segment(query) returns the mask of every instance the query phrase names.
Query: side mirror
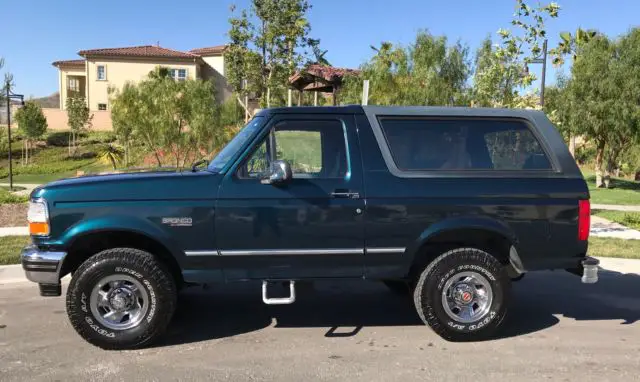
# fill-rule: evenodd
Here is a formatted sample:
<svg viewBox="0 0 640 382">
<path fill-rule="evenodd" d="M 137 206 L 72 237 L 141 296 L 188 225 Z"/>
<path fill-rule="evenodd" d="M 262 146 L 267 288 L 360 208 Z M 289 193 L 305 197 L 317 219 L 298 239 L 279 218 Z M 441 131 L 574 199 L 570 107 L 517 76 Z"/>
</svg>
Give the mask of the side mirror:
<svg viewBox="0 0 640 382">
<path fill-rule="evenodd" d="M 265 177 L 261 179 L 261 184 L 268 184 L 275 185 L 284 184 L 291 180 L 292 176 L 292 171 L 289 163 L 283 160 L 276 160 L 271 163 L 270 168 L 269 174 Z"/>
</svg>

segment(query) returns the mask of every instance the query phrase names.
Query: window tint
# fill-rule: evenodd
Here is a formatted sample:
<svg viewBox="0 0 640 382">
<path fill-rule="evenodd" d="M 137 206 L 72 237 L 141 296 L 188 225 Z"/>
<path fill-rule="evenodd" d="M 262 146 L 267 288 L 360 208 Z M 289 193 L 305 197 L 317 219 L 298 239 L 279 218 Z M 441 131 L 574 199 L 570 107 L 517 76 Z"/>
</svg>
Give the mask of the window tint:
<svg viewBox="0 0 640 382">
<path fill-rule="evenodd" d="M 274 149 L 272 151 L 268 136 L 257 148 L 245 163 L 240 172 L 240 176 L 252 178 L 261 177 L 267 173 L 269 168 L 269 158 L 274 158 L 280 160 L 286 160 L 292 168 L 293 178 L 330 178 L 343 177 L 348 173 L 347 155 L 344 132 L 342 122 L 337 121 L 284 121 L 279 123 L 272 129 Z"/>
<path fill-rule="evenodd" d="M 382 118 L 380 123 L 396 166 L 403 170 L 542 170 L 552 169 L 550 163 L 538 141 L 524 122 L 503 120 L 473 120 L 457 119 L 453 120 Z"/>
</svg>

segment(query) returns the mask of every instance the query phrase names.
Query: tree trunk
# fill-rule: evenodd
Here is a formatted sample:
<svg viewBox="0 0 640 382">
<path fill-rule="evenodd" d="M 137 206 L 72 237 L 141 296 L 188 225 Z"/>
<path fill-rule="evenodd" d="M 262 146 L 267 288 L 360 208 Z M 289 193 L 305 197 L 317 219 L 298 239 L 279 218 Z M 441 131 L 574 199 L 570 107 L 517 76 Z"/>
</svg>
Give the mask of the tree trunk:
<svg viewBox="0 0 640 382">
<path fill-rule="evenodd" d="M 605 143 L 604 141 L 600 141 L 597 143 L 596 154 L 596 161 L 595 165 L 596 177 L 596 187 L 601 189 L 604 185 L 602 177 L 602 171 L 604 155 Z"/>
<path fill-rule="evenodd" d="M 154 154 L 157 161 L 158 167 L 162 167 L 162 163 L 159 155 L 157 151 L 158 150 L 154 150 Z"/>
<path fill-rule="evenodd" d="M 570 133 L 569 140 L 569 150 L 571 154 L 574 158 L 575 159 L 576 142 L 576 138 L 575 135 L 571 134 Z"/>
</svg>

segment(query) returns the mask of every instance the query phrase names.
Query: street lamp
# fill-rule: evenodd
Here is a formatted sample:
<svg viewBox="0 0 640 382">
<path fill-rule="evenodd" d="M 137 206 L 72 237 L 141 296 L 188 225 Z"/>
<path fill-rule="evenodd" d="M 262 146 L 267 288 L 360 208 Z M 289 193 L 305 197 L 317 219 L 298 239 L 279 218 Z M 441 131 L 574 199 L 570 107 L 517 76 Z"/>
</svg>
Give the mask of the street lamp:
<svg viewBox="0 0 640 382">
<path fill-rule="evenodd" d="M 547 40 L 545 39 L 543 43 L 543 48 L 542 57 L 538 57 L 531 60 L 530 63 L 535 64 L 543 64 L 542 71 L 541 88 L 540 103 L 541 107 L 544 107 L 544 101 L 545 85 L 546 73 L 547 51 Z M 528 71 L 528 67 L 526 70 Z"/>
<path fill-rule="evenodd" d="M 21 105 L 24 106 L 24 95 L 15 94 L 10 91 L 10 81 L 6 81 L 6 86 L 7 110 L 8 148 L 9 174 L 9 187 L 10 191 L 13 191 L 13 185 L 12 162 L 12 149 L 11 147 L 12 143 L 11 138 L 11 112 L 10 99 L 18 99 L 21 101 Z"/>
</svg>

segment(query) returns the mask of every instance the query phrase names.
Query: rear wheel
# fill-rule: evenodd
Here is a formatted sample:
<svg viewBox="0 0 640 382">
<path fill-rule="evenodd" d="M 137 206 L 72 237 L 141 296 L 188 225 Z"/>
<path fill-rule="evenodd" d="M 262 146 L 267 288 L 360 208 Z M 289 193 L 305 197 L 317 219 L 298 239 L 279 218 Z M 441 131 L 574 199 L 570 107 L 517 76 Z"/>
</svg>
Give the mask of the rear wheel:
<svg viewBox="0 0 640 382">
<path fill-rule="evenodd" d="M 116 248 L 103 251 L 86 260 L 74 274 L 67 292 L 67 312 L 72 325 L 79 335 L 92 344 L 105 349 L 125 349 L 143 346 L 157 339 L 165 330 L 175 310 L 177 294 L 175 283 L 168 269 L 151 254 L 140 250 L 128 248 Z"/>
<path fill-rule="evenodd" d="M 510 291 L 510 279 L 504 267 L 495 257 L 484 251 L 473 248 L 460 248 L 446 252 L 431 262 L 421 274 L 414 291 L 414 302 L 420 318 L 444 339 L 456 341 L 465 341 L 478 340 L 490 337 L 499 327 L 507 313 L 507 307 Z"/>
</svg>

